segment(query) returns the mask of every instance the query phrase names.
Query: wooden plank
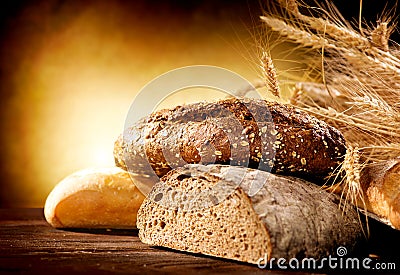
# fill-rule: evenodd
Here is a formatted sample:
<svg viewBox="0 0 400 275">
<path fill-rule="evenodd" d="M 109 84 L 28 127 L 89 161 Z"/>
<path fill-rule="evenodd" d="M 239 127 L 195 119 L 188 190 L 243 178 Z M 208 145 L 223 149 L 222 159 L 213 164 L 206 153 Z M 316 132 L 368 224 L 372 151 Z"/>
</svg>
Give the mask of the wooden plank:
<svg viewBox="0 0 400 275">
<path fill-rule="evenodd" d="M 132 274 L 141 273 L 186 274 L 190 273 L 203 274 L 241 274 L 245 273 L 258 274 L 263 274 L 267 271 L 271 274 L 305 274 L 301 271 L 291 272 L 279 270 L 263 270 L 251 265 L 200 255 L 178 252 L 166 249 L 154 247 L 141 243 L 137 235 L 137 230 L 108 230 L 104 229 L 92 230 L 77 229 L 73 230 L 61 230 L 50 227 L 43 218 L 43 209 L 0 209 L 0 274 L 26 273 L 31 274 L 108 274 L 113 273 Z M 362 258 L 371 254 L 378 255 L 380 262 L 394 262 L 400 260 L 400 233 L 382 224 L 371 221 L 371 238 L 361 247 L 358 257 Z M 400 265 L 396 262 L 399 271 Z"/>
<path fill-rule="evenodd" d="M 199 274 L 220 273 L 237 273 L 250 272 L 254 274 L 265 273 L 254 266 L 202 256 L 198 256 L 186 253 L 175 252 L 171 250 L 156 248 L 141 243 L 137 235 L 137 230 L 61 230 L 50 227 L 45 221 L 41 209 L 28 209 L 6 210 L 2 209 L 0 213 L 0 273 L 36 273 L 69 274 L 73 273 L 102 274 L 113 272 L 118 273 L 164 273 L 185 274 L 195 272 Z"/>
</svg>

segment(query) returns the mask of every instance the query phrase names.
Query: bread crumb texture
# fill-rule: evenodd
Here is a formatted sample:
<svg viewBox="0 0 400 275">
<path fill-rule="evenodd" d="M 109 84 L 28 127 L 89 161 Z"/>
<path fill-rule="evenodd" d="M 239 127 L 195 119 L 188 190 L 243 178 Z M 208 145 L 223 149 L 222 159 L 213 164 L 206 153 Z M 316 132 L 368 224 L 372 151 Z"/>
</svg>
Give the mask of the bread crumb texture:
<svg viewBox="0 0 400 275">
<path fill-rule="evenodd" d="M 139 237 L 145 243 L 156 246 L 161 246 L 173 248 L 179 250 L 253 263 L 268 252 L 269 237 L 265 228 L 252 208 L 250 200 L 244 192 L 239 187 L 227 199 L 216 205 L 203 209 L 191 211 L 187 211 L 180 209 L 165 207 L 158 203 L 151 200 L 145 200 L 138 213 L 138 219 Z M 209 186 L 211 182 L 205 178 L 194 180 L 191 177 L 182 179 L 180 182 L 172 182 L 170 186 L 180 184 L 179 188 L 185 189 Z"/>
</svg>

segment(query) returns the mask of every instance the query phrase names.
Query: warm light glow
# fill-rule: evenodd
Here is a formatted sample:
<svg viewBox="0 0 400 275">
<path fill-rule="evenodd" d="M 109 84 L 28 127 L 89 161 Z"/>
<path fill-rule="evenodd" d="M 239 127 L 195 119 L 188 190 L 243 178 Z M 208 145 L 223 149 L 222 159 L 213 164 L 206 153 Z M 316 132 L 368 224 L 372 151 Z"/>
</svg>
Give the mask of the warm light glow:
<svg viewBox="0 0 400 275">
<path fill-rule="evenodd" d="M 215 89 L 207 88 L 187 88 L 189 89 L 184 89 L 176 92 L 169 95 L 153 109 L 158 110 L 166 108 L 172 108 L 177 105 L 188 104 L 203 101 L 210 101 L 217 100 L 225 98 L 227 94 L 221 91 Z"/>
<path fill-rule="evenodd" d="M 92 159 L 89 161 L 92 163 L 96 166 L 98 167 L 102 167 L 113 166 L 114 164 L 112 151 L 104 149 L 103 150 L 98 146 L 94 146 L 93 150 Z"/>
<path fill-rule="evenodd" d="M 9 88 L 13 95 L 7 101 L 8 109 L 3 112 L 8 118 L 4 134 L 7 145 L 3 159 L 6 165 L 7 181 L 2 188 L 8 206 L 42 207 L 48 194 L 58 181 L 75 171 L 89 167 L 113 165 L 113 143 L 123 129 L 126 114 L 135 95 L 146 83 L 161 74 L 178 67 L 199 64 L 221 66 L 236 72 L 251 80 L 257 78 L 256 66 L 247 60 L 250 45 L 254 42 L 250 37 L 251 33 L 232 10 L 229 18 L 227 11 L 211 13 L 206 10 L 189 12 L 160 7 L 155 11 L 139 1 L 126 6 L 113 1 L 65 2 L 55 9 L 53 1 L 44 1 L 39 5 L 28 5 L 20 11 L 7 40 L 7 59 L 5 63 L 12 83 Z M 205 99 L 209 96 L 195 92 L 190 96 L 177 94 L 163 103 L 160 108 Z"/>
</svg>

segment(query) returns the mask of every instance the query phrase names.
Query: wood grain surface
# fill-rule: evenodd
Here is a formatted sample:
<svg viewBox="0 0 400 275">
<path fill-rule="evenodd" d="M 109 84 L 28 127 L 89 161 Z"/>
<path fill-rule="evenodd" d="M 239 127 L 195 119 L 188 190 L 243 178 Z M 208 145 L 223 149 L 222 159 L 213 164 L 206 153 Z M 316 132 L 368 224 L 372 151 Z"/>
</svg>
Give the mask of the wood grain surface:
<svg viewBox="0 0 400 275">
<path fill-rule="evenodd" d="M 0 274 L 144 274 L 220 274 L 224 273 L 235 274 L 263 274 L 267 272 L 271 274 L 305 274 L 299 271 L 290 272 L 279 270 L 263 270 L 251 265 L 204 256 L 185 253 L 149 246 L 141 243 L 137 236 L 137 230 L 109 230 L 105 229 L 89 230 L 82 229 L 68 230 L 54 229 L 45 222 L 43 215 L 43 209 L 0 209 Z M 376 236 L 372 235 L 370 240 L 360 251 L 360 256 L 374 254 L 380 257 L 380 261 L 394 261 L 400 258 L 399 248 L 400 240 L 400 232 L 391 229 L 383 225 L 373 224 Z"/>
</svg>

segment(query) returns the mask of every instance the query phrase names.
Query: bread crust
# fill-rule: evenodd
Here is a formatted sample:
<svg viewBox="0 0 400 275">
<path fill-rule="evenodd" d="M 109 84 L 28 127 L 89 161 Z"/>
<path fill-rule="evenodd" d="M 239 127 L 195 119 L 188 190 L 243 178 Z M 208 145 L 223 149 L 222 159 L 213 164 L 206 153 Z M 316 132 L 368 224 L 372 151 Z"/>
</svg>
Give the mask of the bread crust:
<svg viewBox="0 0 400 275">
<path fill-rule="evenodd" d="M 124 132 L 115 143 L 114 154 L 116 165 L 131 172 L 143 183 L 153 184 L 170 170 L 188 163 L 213 164 L 225 164 L 248 167 L 276 173 L 297 176 L 317 183 L 321 185 L 325 183 L 325 179 L 335 170 L 342 161 L 346 152 L 345 139 L 339 131 L 314 117 L 293 107 L 275 102 L 269 102 L 264 100 L 231 98 L 215 102 L 204 102 L 180 106 L 155 112 L 139 121 Z"/>
<path fill-rule="evenodd" d="M 386 221 L 390 222 L 391 226 L 397 229 L 400 229 L 400 184 L 399 186 L 400 178 L 400 158 L 391 160 L 370 164 L 363 169 L 361 173 L 360 183 L 364 194 L 364 202 L 358 202 L 358 206 L 362 208 L 366 206 L 367 210 L 375 214 Z"/>
</svg>

